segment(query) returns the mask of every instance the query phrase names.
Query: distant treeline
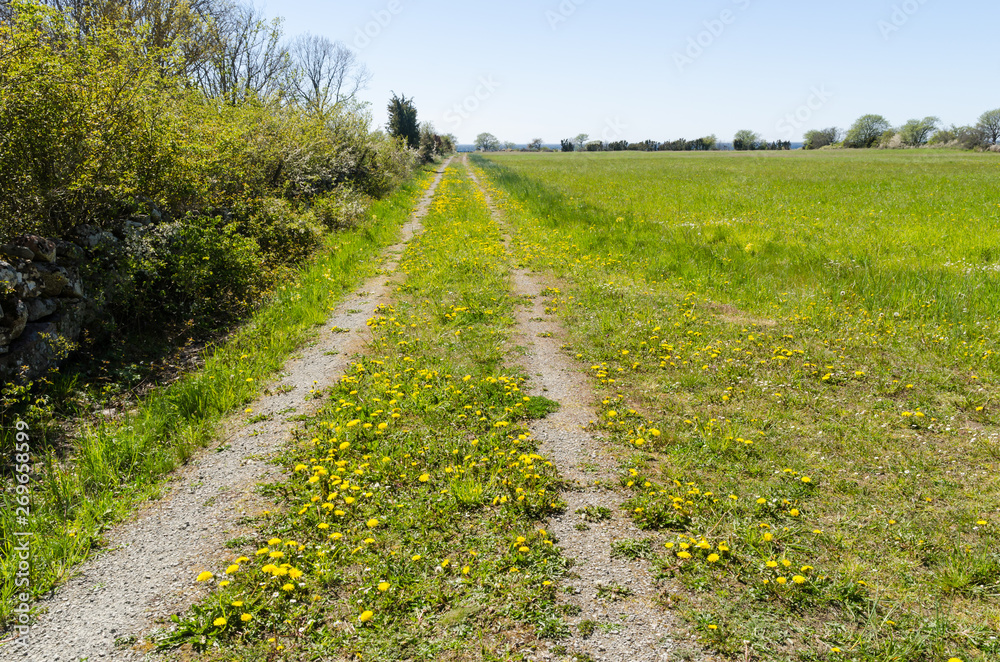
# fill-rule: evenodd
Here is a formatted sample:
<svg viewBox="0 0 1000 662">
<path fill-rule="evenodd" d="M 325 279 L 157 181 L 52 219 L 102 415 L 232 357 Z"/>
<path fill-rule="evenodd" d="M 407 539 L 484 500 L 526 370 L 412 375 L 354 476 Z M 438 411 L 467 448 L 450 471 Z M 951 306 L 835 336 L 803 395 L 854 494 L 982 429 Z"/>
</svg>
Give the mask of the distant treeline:
<svg viewBox="0 0 1000 662">
<path fill-rule="evenodd" d="M 711 135 L 693 140 L 688 140 L 683 138 L 671 141 L 659 142 L 655 140 L 648 140 L 633 143 L 623 140 L 610 142 L 598 141 L 592 141 L 581 144 L 571 139 L 566 139 L 561 141 L 562 152 L 585 151 L 595 152 L 602 151 L 644 151 L 648 152 L 667 151 L 679 152 L 686 151 L 708 151 L 730 149 L 729 145 L 718 142 L 716 136 Z M 791 143 L 787 141 L 775 141 L 770 143 L 757 139 L 750 141 L 736 139 L 732 145 L 732 149 L 739 151 L 772 150 L 791 150 Z"/>
</svg>

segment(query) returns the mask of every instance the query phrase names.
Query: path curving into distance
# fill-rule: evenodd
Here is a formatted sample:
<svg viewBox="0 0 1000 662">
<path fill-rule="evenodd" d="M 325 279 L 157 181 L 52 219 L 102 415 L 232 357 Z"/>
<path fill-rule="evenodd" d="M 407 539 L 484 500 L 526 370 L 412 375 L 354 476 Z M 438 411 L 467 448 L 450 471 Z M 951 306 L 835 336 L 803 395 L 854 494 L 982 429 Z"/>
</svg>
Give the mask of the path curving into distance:
<svg viewBox="0 0 1000 662">
<path fill-rule="evenodd" d="M 251 406 L 256 424 L 232 418 L 223 442 L 175 472 L 166 494 L 111 530 L 107 536 L 108 549 L 81 564 L 74 578 L 36 605 L 44 610 L 25 644 L 13 643 L 0 647 L 0 659 L 5 661 L 60 662 L 141 660 L 151 646 L 143 639 L 171 614 L 182 612 L 206 593 L 193 582 L 200 570 L 219 570 L 233 556 L 224 543 L 250 532 L 240 521 L 267 506 L 254 491 L 256 484 L 280 479 L 280 471 L 267 460 L 288 441 L 295 419 L 318 408 L 309 393 L 327 388 L 343 375 L 353 354 L 363 351 L 371 336 L 366 323 L 379 305 L 389 302 L 392 287 L 386 282 L 406 244 L 423 229 L 420 223 L 451 159 L 443 164 L 402 231 L 401 242 L 384 250 L 381 270 L 353 293 L 344 297 L 321 330 L 317 341 L 303 348 L 286 364 L 282 373 Z M 349 333 L 331 332 L 336 327 Z"/>
</svg>

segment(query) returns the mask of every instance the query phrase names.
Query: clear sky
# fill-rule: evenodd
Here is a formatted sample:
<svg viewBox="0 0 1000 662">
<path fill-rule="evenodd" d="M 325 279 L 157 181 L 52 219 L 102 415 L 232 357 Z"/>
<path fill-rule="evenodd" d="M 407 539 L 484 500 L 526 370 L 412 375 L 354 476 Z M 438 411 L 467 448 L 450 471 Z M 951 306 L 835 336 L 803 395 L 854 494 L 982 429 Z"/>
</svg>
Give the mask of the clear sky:
<svg viewBox="0 0 1000 662">
<path fill-rule="evenodd" d="M 983 111 L 1000 107 L 1000 40 L 994 36 L 1000 21 L 998 0 L 662 0 L 505 0 L 501 2 L 437 0 L 267 0 L 265 14 L 284 17 L 287 36 L 309 31 L 353 47 L 375 76 L 361 98 L 370 103 L 374 124 L 384 124 L 391 91 L 414 98 L 420 121 L 432 121 L 439 133 L 453 133 L 465 144 L 484 131 L 520 144 L 539 137 L 549 144 L 584 132 L 595 138 L 628 140 L 694 138 L 713 133 L 726 142 L 743 127 L 769 138 L 798 141 L 806 130 L 835 126 L 846 128 L 862 114 L 878 113 L 897 126 L 912 118 L 937 115 L 947 124 L 972 124 Z"/>
</svg>

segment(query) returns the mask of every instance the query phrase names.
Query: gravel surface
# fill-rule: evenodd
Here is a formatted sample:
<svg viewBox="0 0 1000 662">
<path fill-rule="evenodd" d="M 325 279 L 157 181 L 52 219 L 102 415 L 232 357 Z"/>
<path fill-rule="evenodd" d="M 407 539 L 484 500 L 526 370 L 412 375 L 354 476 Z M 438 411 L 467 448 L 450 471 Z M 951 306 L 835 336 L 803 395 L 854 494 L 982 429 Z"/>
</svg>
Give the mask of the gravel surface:
<svg viewBox="0 0 1000 662">
<path fill-rule="evenodd" d="M 642 662 L 680 659 L 677 641 L 687 638 L 676 618 L 652 602 L 659 590 L 645 562 L 611 557 L 612 542 L 622 539 L 640 539 L 645 537 L 620 507 L 627 497 L 610 487 L 618 481 L 613 469 L 619 464 L 605 442 L 585 431 L 594 416 L 592 387 L 573 360 L 560 348 L 565 334 L 557 317 L 545 314 L 545 303 L 539 295 L 546 286 L 558 285 L 522 269 L 512 271 L 515 295 L 531 297 L 530 303 L 517 310 L 517 330 L 511 342 L 527 351 L 516 359 L 530 377 L 529 394 L 544 396 L 560 403 L 560 410 L 530 425 L 532 433 L 541 443 L 540 453 L 553 463 L 572 487 L 563 494 L 568 506 L 565 514 L 551 519 L 546 525 L 564 555 L 576 561 L 568 578 L 559 587 L 560 600 L 580 611 L 569 620 L 573 636 L 558 642 L 571 654 L 587 654 L 595 661 L 622 662 Z M 576 511 L 592 506 L 610 509 L 611 519 L 587 523 Z M 502 218 L 472 169 L 468 171 L 484 194 L 496 220 L 505 228 Z M 557 659 L 551 652 L 541 652 L 537 659 Z M 576 528 L 583 523 L 587 530 Z"/>
<path fill-rule="evenodd" d="M 44 612 L 32 629 L 28 642 L 0 646 L 0 660 L 49 662 L 144 659 L 150 646 L 144 639 L 157 627 L 163 627 L 170 614 L 182 612 L 207 592 L 193 581 L 201 570 L 220 572 L 237 554 L 224 546 L 227 541 L 252 532 L 241 523 L 242 518 L 257 514 L 268 506 L 253 490 L 258 483 L 278 480 L 282 473 L 268 460 L 289 440 L 294 424 L 289 418 L 312 412 L 318 405 L 309 394 L 332 385 L 345 371 L 353 355 L 364 350 L 370 336 L 366 323 L 378 305 L 388 302 L 391 292 L 385 273 L 393 271 L 402 248 L 421 228 L 419 221 L 426 214 L 447 162 L 403 229 L 402 242 L 385 250 L 383 269 L 356 292 L 345 297 L 319 333 L 317 340 L 302 348 L 260 398 L 250 405 L 254 413 L 237 415 L 228 422 L 222 442 L 174 473 L 162 499 L 148 503 L 128 520 L 114 527 L 107 537 L 107 550 L 82 564 L 75 577 L 36 605 Z M 263 415 L 269 418 L 252 424 L 246 419 Z M 332 328 L 348 329 L 350 333 L 332 333 Z"/>
</svg>

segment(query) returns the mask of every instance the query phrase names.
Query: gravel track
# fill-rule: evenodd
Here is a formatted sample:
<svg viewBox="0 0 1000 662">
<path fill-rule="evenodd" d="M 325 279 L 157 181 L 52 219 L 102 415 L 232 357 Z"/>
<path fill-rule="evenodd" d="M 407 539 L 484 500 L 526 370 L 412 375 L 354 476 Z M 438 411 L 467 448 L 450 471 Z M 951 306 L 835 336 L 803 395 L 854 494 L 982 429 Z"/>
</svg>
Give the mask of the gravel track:
<svg viewBox="0 0 1000 662">
<path fill-rule="evenodd" d="M 638 539 L 645 537 L 620 508 L 626 497 L 610 487 L 618 481 L 613 468 L 619 464 L 606 443 L 585 430 L 594 416 L 592 387 L 573 360 L 560 348 L 565 332 L 557 318 L 545 314 L 545 303 L 539 295 L 544 288 L 555 284 L 523 269 L 513 269 L 514 294 L 530 298 L 530 303 L 516 310 L 517 328 L 511 344 L 525 348 L 525 353 L 516 360 L 531 377 L 529 395 L 542 395 L 561 404 L 559 410 L 530 425 L 532 434 L 541 441 L 540 453 L 554 464 L 571 487 L 563 495 L 568 506 L 566 512 L 546 523 L 564 555 L 575 560 L 568 579 L 560 587 L 560 601 L 579 609 L 579 614 L 569 619 L 573 636 L 559 642 L 571 654 L 588 654 L 594 661 L 639 662 L 679 659 L 677 641 L 686 637 L 676 618 L 652 602 L 659 590 L 645 563 L 611 556 L 612 542 L 625 538 Z M 491 212 L 505 233 L 505 243 L 509 243 L 509 231 L 488 192 L 470 167 L 470 175 L 484 195 Z M 586 523 L 576 511 L 593 506 L 611 510 L 611 519 Z M 579 625 L 587 621 L 595 625 L 591 634 L 581 631 Z M 554 654 L 543 652 L 540 659 L 554 659 Z M 576 528 L 585 523 L 586 530 Z"/>
<path fill-rule="evenodd" d="M 252 414 L 239 414 L 228 421 L 221 442 L 172 474 L 164 498 L 151 502 L 107 534 L 107 549 L 82 564 L 73 579 L 36 604 L 44 613 L 32 628 L 28 641 L 0 646 L 0 660 L 50 662 L 145 659 L 150 656 L 145 638 L 172 614 L 182 612 L 208 592 L 193 582 L 200 570 L 219 572 L 238 554 L 226 549 L 225 542 L 252 532 L 240 521 L 268 507 L 254 489 L 258 483 L 278 480 L 282 472 L 268 461 L 289 439 L 295 423 L 289 418 L 312 412 L 319 406 L 310 395 L 333 384 L 346 370 L 352 356 L 364 350 L 371 336 L 366 324 L 378 305 L 389 302 L 392 291 L 385 274 L 394 271 L 403 248 L 422 228 L 420 223 L 449 162 L 444 164 L 403 230 L 401 242 L 384 250 L 381 272 L 367 281 L 359 290 L 343 298 L 316 338 L 286 364 L 282 373 L 251 406 Z M 332 328 L 347 329 L 349 333 L 333 333 Z"/>
</svg>

